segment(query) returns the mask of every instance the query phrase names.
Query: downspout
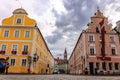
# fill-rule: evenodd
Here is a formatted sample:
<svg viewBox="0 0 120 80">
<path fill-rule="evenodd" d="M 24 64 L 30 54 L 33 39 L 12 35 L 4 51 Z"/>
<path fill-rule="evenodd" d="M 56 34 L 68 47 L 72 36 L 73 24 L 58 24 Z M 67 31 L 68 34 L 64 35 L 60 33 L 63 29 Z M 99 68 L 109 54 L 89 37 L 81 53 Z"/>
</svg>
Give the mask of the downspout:
<svg viewBox="0 0 120 80">
<path fill-rule="evenodd" d="M 32 52 L 30 56 L 31 56 L 31 66 L 30 64 L 31 67 L 30 69 L 33 73 L 33 67 L 34 63 L 33 63 L 34 51 L 35 44 L 36 34 L 36 28 L 35 26 L 34 31 L 32 43 Z"/>
</svg>

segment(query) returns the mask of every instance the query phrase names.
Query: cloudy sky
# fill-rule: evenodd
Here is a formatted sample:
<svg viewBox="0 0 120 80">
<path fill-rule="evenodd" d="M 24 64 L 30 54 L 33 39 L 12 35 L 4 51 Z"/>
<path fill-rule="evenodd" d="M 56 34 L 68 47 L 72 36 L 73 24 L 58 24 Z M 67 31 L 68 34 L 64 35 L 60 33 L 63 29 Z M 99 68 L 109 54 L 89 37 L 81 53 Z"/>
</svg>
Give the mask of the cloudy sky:
<svg viewBox="0 0 120 80">
<path fill-rule="evenodd" d="M 82 30 L 87 28 L 87 23 L 90 22 L 90 17 L 92 17 L 96 11 L 97 10 L 97 6 L 99 6 L 100 9 L 107 18 L 108 16 L 109 23 L 112 23 L 113 27 L 117 26 L 115 25 L 116 21 L 120 20 L 120 1 L 118 0 L 1 0 L 0 5 L 0 25 L 2 20 L 3 19 L 11 16 L 13 11 L 18 8 L 22 7 L 23 8 L 28 12 L 29 16 L 30 17 L 36 20 L 37 24 L 39 27 L 51 52 L 54 56 L 54 57 L 58 57 L 58 56 L 62 58 L 63 57 L 64 49 L 67 48 L 68 55 L 68 59 L 73 49 L 74 48 L 80 34 Z"/>
</svg>

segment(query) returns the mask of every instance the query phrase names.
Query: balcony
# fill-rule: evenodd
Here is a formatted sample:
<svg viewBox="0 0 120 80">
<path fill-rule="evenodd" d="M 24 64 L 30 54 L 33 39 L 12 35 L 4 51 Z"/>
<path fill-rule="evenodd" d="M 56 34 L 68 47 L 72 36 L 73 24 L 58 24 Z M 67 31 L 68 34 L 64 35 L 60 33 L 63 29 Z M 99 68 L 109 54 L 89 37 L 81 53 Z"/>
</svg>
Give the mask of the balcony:
<svg viewBox="0 0 120 80">
<path fill-rule="evenodd" d="M 0 54 L 5 54 L 5 51 L 0 51 Z"/>
<path fill-rule="evenodd" d="M 11 51 L 11 53 L 15 55 L 17 52 L 18 51 Z"/>
<path fill-rule="evenodd" d="M 24 55 L 27 55 L 28 53 L 28 51 L 22 51 L 23 56 Z"/>
</svg>

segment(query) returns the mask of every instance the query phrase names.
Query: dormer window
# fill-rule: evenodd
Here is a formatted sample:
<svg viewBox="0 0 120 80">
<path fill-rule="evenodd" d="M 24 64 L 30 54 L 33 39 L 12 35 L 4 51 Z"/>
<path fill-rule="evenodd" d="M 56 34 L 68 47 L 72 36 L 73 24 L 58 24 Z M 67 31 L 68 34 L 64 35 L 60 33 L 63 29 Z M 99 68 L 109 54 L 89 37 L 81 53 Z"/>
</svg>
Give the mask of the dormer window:
<svg viewBox="0 0 120 80">
<path fill-rule="evenodd" d="M 114 39 L 114 35 L 110 35 L 110 42 L 114 42 L 115 40 Z"/>
<path fill-rule="evenodd" d="M 90 22 L 93 23 L 93 21 Z"/>
<path fill-rule="evenodd" d="M 96 32 L 99 33 L 99 29 L 100 28 L 96 27 Z"/>
<path fill-rule="evenodd" d="M 19 24 L 21 24 L 22 21 L 21 18 L 18 18 L 16 23 Z"/>
<path fill-rule="evenodd" d="M 93 14 L 96 15 L 96 14 L 97 13 Z"/>
</svg>

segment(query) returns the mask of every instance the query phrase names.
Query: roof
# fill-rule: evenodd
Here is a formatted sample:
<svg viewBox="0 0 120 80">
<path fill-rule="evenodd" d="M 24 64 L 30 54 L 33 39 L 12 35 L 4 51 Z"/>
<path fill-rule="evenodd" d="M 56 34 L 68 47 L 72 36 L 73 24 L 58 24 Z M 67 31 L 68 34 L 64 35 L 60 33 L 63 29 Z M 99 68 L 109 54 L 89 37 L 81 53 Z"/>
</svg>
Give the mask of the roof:
<svg viewBox="0 0 120 80">
<path fill-rule="evenodd" d="M 23 8 L 19 8 L 15 10 L 14 9 L 13 14 L 24 14 L 28 15 L 28 14 Z"/>
<path fill-rule="evenodd" d="M 50 54 L 52 57 L 53 58 L 54 58 L 47 45 L 45 40 L 42 35 L 40 29 L 36 26 L 38 31 L 39 31 L 40 34 L 47 48 L 50 53 Z"/>
</svg>

